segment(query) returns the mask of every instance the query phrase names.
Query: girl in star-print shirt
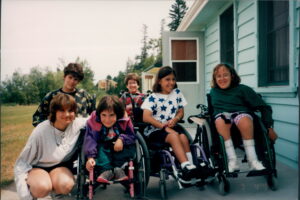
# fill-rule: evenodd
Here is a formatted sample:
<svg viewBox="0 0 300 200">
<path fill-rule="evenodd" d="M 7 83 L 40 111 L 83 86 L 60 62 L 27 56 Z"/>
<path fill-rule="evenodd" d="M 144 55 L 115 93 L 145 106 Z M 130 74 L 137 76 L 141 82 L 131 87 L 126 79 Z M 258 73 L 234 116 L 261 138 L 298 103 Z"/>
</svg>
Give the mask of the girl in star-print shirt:
<svg viewBox="0 0 300 200">
<path fill-rule="evenodd" d="M 172 148 L 177 158 L 181 164 L 182 172 L 182 180 L 188 180 L 196 176 L 196 168 L 193 162 L 190 146 L 187 136 L 183 134 L 179 127 L 176 125 L 179 120 L 183 118 L 184 112 L 184 107 L 187 103 L 181 91 L 177 88 L 175 71 L 170 66 L 165 66 L 160 69 L 157 75 L 156 80 L 153 86 L 153 92 L 144 102 L 141 107 L 144 110 L 143 115 L 143 121 L 150 124 L 145 130 L 145 134 L 150 143 L 154 142 L 156 143 L 163 144 L 168 143 Z"/>
</svg>

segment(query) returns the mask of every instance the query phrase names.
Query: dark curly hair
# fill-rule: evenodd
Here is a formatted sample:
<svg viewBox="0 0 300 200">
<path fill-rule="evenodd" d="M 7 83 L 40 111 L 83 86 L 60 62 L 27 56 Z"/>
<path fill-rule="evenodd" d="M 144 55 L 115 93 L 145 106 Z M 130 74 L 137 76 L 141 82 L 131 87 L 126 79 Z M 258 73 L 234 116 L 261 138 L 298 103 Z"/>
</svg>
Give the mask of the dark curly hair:
<svg viewBox="0 0 300 200">
<path fill-rule="evenodd" d="M 84 76 L 83 69 L 82 65 L 77 63 L 69 63 L 64 69 L 64 77 L 70 74 L 75 77 L 78 78 L 79 81 L 83 80 Z"/>
<path fill-rule="evenodd" d="M 229 70 L 229 71 L 231 75 L 231 82 L 230 87 L 234 87 L 240 84 L 241 80 L 235 69 L 229 65 L 224 63 L 219 63 L 221 64 L 218 64 L 214 67 L 212 75 L 211 87 L 214 88 L 219 88 L 219 87 L 216 82 L 216 74 L 219 68 L 224 67 Z"/>
<path fill-rule="evenodd" d="M 96 111 L 96 115 L 99 116 L 100 116 L 101 112 L 105 110 L 109 110 L 114 112 L 116 114 L 117 118 L 117 120 L 123 118 L 123 117 L 125 113 L 125 109 L 123 104 L 119 99 L 117 96 L 112 95 L 109 95 L 102 97 L 99 102 Z"/>
<path fill-rule="evenodd" d="M 156 76 L 156 78 L 155 82 L 153 86 L 153 92 L 161 92 L 162 90 L 161 85 L 159 83 L 161 79 L 171 74 L 173 74 L 175 77 L 176 80 L 176 73 L 174 69 L 173 69 L 169 66 L 163 66 L 165 67 L 161 67 Z M 176 82 L 174 88 L 177 88 L 177 84 Z"/>
<path fill-rule="evenodd" d="M 62 93 L 58 93 L 58 94 L 54 96 L 50 103 L 50 108 L 49 119 L 53 124 L 56 120 L 56 112 L 59 111 L 69 110 L 75 112 L 76 115 L 77 109 L 77 105 L 74 97 L 70 95 Z"/>
</svg>

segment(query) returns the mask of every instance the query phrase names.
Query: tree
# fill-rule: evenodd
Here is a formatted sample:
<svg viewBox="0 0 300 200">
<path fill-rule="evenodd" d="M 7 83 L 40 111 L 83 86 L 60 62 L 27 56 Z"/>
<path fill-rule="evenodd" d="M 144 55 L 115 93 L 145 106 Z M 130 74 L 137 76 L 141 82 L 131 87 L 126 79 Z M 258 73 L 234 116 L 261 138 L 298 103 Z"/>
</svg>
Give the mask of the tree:
<svg viewBox="0 0 300 200">
<path fill-rule="evenodd" d="M 172 21 L 168 24 L 168 26 L 170 29 L 170 31 L 176 31 L 176 30 L 181 22 L 185 14 L 188 9 L 188 6 L 187 8 L 185 0 L 175 0 L 174 4 L 171 5 L 171 9 L 168 11 L 170 11 L 169 15 Z"/>
</svg>

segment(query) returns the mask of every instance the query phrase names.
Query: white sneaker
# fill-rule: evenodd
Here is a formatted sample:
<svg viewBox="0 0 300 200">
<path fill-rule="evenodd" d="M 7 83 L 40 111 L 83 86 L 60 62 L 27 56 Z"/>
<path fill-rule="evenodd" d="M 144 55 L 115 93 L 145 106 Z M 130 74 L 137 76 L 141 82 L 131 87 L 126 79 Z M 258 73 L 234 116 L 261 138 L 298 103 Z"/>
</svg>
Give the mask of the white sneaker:
<svg viewBox="0 0 300 200">
<path fill-rule="evenodd" d="M 255 170 L 259 171 L 260 170 L 264 170 L 265 168 L 261 162 L 257 160 L 252 160 L 254 161 L 248 161 L 248 162 L 250 169 L 251 170 Z"/>
<path fill-rule="evenodd" d="M 237 163 L 237 160 L 235 159 L 231 159 L 229 160 L 228 161 L 228 169 L 229 173 L 236 172 L 234 171 L 239 171 L 239 167 Z"/>
</svg>

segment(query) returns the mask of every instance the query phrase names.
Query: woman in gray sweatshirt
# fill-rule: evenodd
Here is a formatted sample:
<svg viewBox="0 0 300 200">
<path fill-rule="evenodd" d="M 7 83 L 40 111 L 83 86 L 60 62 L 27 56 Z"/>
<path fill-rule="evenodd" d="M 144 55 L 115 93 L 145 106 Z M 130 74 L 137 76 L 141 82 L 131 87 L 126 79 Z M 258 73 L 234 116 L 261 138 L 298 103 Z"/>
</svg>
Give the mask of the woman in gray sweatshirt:
<svg viewBox="0 0 300 200">
<path fill-rule="evenodd" d="M 41 198 L 47 196 L 53 189 L 56 194 L 68 194 L 75 184 L 74 177 L 68 166 L 72 166 L 70 160 L 75 150 L 75 145 L 78 139 L 80 129 L 84 127 L 86 122 L 86 118 L 75 118 L 76 114 L 76 104 L 75 100 L 72 96 L 61 93 L 55 96 L 51 101 L 49 119 L 39 124 L 33 131 L 19 157 L 16 162 L 14 169 L 17 192 L 22 200 L 30 200 L 34 198 Z"/>
</svg>

